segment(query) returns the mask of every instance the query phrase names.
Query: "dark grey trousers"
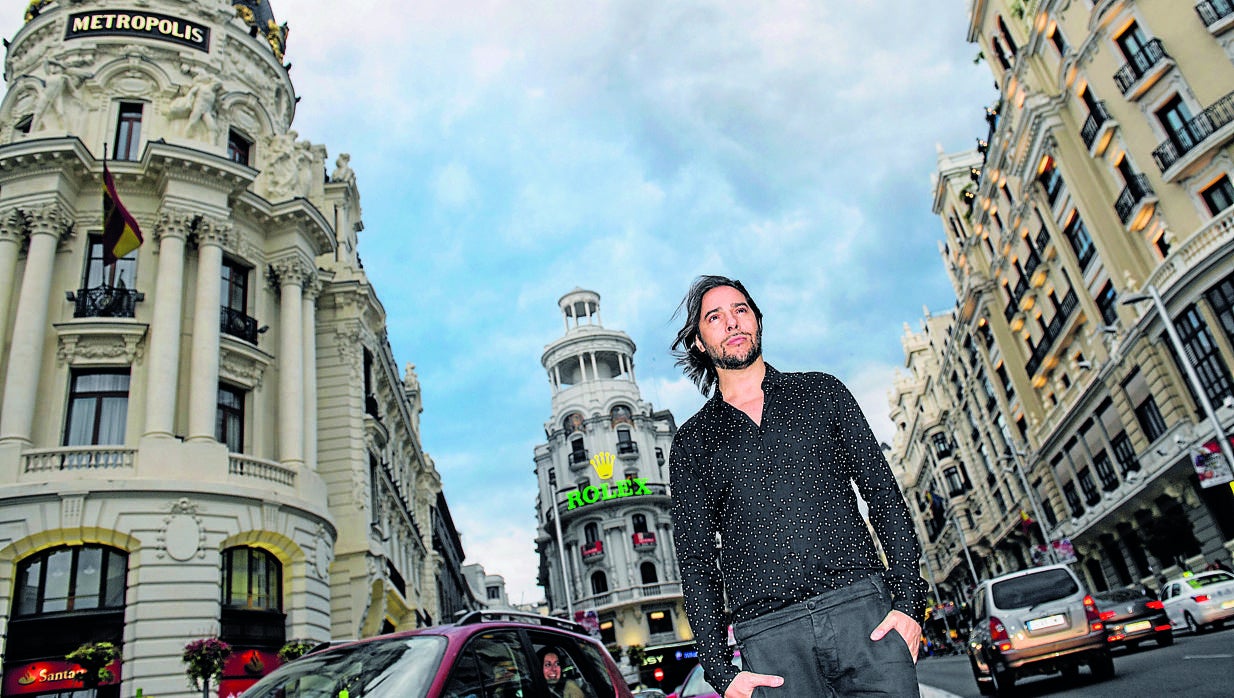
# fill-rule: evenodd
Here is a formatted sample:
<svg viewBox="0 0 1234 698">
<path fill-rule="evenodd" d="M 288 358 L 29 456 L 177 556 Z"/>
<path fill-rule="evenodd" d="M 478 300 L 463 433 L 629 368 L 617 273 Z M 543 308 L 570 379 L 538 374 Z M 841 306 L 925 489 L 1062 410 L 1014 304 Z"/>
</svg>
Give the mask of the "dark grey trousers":
<svg viewBox="0 0 1234 698">
<path fill-rule="evenodd" d="M 881 577 L 873 576 L 865 581 L 800 602 L 748 621 L 735 624 L 733 630 L 742 659 L 743 669 L 758 673 L 783 676 L 786 682 L 780 687 L 755 689 L 754 697 L 799 698 L 850 696 L 875 696 L 920 697 L 915 666 L 905 641 L 894 630 L 877 643 L 869 639 L 870 634 L 891 609 L 891 597 Z"/>
</svg>

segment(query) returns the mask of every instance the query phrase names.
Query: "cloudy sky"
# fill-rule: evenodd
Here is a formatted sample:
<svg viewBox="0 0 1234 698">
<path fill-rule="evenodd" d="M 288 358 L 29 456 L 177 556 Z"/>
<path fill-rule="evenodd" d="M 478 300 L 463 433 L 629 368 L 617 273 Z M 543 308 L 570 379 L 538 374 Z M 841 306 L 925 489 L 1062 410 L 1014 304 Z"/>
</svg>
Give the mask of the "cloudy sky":
<svg viewBox="0 0 1234 698">
<path fill-rule="evenodd" d="M 979 49 L 965 41 L 967 0 L 934 3 L 838 0 L 418 0 L 274 1 L 275 15 L 290 25 L 288 56 L 300 101 L 295 126 L 302 138 L 351 155 L 361 192 L 365 224 L 359 251 L 388 313 L 389 336 L 398 363 L 416 363 L 424 394 L 422 441 L 436 463 L 469 560 L 505 577 L 512 601 L 537 601 L 533 453 L 550 413 L 550 390 L 539 360 L 544 347 L 564 332 L 556 299 L 577 285 L 601 293 L 604 325 L 626 331 L 637 342 L 636 372 L 644 398 L 686 420 L 703 400 L 675 369 L 667 349 L 675 330 L 671 315 L 691 279 L 704 272 L 742 278 L 765 311 L 765 354 L 781 370 L 827 370 L 850 384 L 882 439 L 890 440 L 886 395 L 902 355 L 900 339 L 905 321 L 917 328 L 923 305 L 943 310 L 955 303 L 936 251 L 942 228 L 929 209 L 937 144 L 949 151 L 968 149 L 985 130 L 982 108 L 995 97 L 989 71 L 973 61 Z M 10 2 L 3 35 L 14 35 L 25 3 Z"/>
</svg>

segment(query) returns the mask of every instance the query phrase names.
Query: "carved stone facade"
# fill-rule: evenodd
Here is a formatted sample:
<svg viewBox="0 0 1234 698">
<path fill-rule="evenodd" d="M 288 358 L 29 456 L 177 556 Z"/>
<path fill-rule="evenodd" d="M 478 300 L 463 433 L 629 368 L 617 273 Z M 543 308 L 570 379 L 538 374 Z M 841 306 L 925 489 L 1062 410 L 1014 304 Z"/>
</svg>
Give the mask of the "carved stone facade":
<svg viewBox="0 0 1234 698">
<path fill-rule="evenodd" d="M 216 634 L 242 652 L 258 652 L 268 671 L 285 641 L 344 639 L 439 621 L 439 568 L 462 560 L 433 553 L 441 480 L 418 438 L 420 396 L 414 374 L 401 376 L 385 334 L 385 312 L 356 255 L 356 232 L 363 227 L 355 172 L 341 155 L 333 179 L 325 179 L 326 148 L 299 139 L 291 125 L 297 99 L 283 59 L 288 34 L 266 2 L 149 0 L 134 3 L 84 0 L 31 4 L 27 23 L 7 43 L 7 91 L 0 105 L 0 513 L 15 524 L 0 531 L 0 575 L 27 581 L 0 590 L 0 646 L 6 678 L 39 662 L 59 662 L 81 642 L 109 640 L 122 646 L 120 681 L 98 695 L 190 696 L 179 659 L 188 641 Z M 109 268 L 103 266 L 101 201 L 104 151 L 121 199 L 144 233 L 144 244 Z M 42 602 L 40 570 L 95 575 L 105 567 L 101 594 L 78 593 L 71 607 L 90 609 L 89 619 Z M 242 690 L 254 676 L 224 676 L 223 695 Z"/>
<path fill-rule="evenodd" d="M 552 415 L 544 425 L 547 441 L 535 448 L 535 467 L 539 485 L 537 547 L 540 557 L 539 584 L 544 587 L 551 613 L 564 615 L 572 610 L 576 618 L 594 611 L 604 642 L 610 646 L 662 646 L 691 641 L 693 636 L 685 617 L 671 526 L 667 455 L 677 427 L 672 415 L 642 400 L 634 374 L 635 343 L 623 332 L 602 327 L 599 294 L 576 288 L 558 301 L 567 331 L 546 347 L 541 359 L 552 389 Z M 609 497 L 599 493 L 621 489 L 639 496 Z M 638 667 L 627 669 L 633 682 Z"/>
<path fill-rule="evenodd" d="M 919 332 L 905 331 L 906 372 L 898 378 L 890 410 L 898 429 L 891 456 L 909 499 L 917 502 L 927 556 L 943 600 L 962 601 L 975 580 L 1051 558 L 1036 549 L 1046 537 L 1072 543 L 1077 569 L 1094 589 L 1145 584 L 1155 588 L 1165 578 L 1234 554 L 1234 496 L 1229 485 L 1199 480 L 1196 458 L 1218 458 L 1218 427 L 1227 437 L 1234 429 L 1234 165 L 1233 153 L 1234 65 L 1225 47 L 1234 18 L 1228 8 L 1205 2 L 1186 13 L 1170 0 L 1132 2 L 992 1 L 972 5 L 967 37 L 980 45 L 999 88 L 998 102 L 986 109 L 989 128 L 975 152 L 940 156 L 933 201 L 946 233 L 940 251 L 958 300 L 955 311 L 926 317 Z M 1165 321 L 1178 330 L 1182 351 L 1167 337 Z M 1151 292 L 1160 293 L 1167 317 L 1156 309 Z M 1197 367 L 1198 385 L 1187 379 L 1186 364 Z M 1200 395 L 1215 408 L 1207 416 Z"/>
</svg>

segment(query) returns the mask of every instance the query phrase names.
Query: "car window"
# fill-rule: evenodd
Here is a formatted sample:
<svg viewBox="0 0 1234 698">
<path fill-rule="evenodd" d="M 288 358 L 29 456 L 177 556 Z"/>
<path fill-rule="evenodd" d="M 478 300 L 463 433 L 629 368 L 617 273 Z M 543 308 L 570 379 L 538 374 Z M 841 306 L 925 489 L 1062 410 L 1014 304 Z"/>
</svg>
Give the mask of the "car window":
<svg viewBox="0 0 1234 698">
<path fill-rule="evenodd" d="M 341 694 L 354 698 L 381 698 L 424 697 L 431 684 L 446 646 L 446 639 L 436 636 L 416 636 L 394 640 L 362 643 L 308 655 L 284 665 L 258 682 L 244 694 L 249 698 L 338 698 Z"/>
<path fill-rule="evenodd" d="M 1171 583 L 1168 587 L 1165 595 L 1166 599 L 1174 598 L 1179 592 L 1179 584 L 1175 583 Z"/>
<path fill-rule="evenodd" d="M 1197 589 L 1206 586 L 1234 581 L 1234 576 L 1227 573 L 1218 572 L 1211 574 L 1189 578 L 1186 582 L 1192 588 Z"/>
<path fill-rule="evenodd" d="M 703 671 L 695 668 L 689 676 L 680 693 L 682 698 L 687 698 L 709 694 L 716 693 L 715 689 L 710 686 L 705 680 Z"/>
<path fill-rule="evenodd" d="M 552 634 L 530 631 L 529 636 L 537 656 L 547 648 L 558 652 L 562 679 L 578 687 L 585 698 L 614 694 L 613 685 L 603 658 L 595 647 L 585 642 L 580 642 L 566 635 Z M 572 690 L 570 695 L 577 696 Z"/>
<path fill-rule="evenodd" d="M 450 672 L 450 677 L 443 695 L 448 698 L 517 698 L 533 695 L 530 665 L 523 652 L 521 643 L 517 634 L 509 630 L 485 632 L 472 638 L 460 654 Z"/>
<path fill-rule="evenodd" d="M 1023 608 L 1073 595 L 1080 589 L 1068 570 L 1055 568 L 992 583 L 993 606 L 1002 609 L 1014 609 Z"/>
<path fill-rule="evenodd" d="M 1121 589 L 1103 592 L 1093 594 L 1094 599 L 1099 602 L 1111 603 L 1115 604 L 1122 603 L 1131 602 L 1141 598 L 1145 595 L 1141 592 L 1136 590 Z"/>
</svg>

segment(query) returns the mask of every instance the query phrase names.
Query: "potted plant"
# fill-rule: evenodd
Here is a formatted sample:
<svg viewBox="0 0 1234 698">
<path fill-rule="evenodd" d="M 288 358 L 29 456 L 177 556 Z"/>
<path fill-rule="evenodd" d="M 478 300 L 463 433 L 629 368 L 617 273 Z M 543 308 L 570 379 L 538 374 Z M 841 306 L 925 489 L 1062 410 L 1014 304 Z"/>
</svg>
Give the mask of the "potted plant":
<svg viewBox="0 0 1234 698">
<path fill-rule="evenodd" d="M 83 644 L 65 656 L 65 661 L 78 664 L 84 672 L 80 679 L 86 688 L 95 688 L 111 681 L 115 678 L 113 673 L 107 667 L 120 656 L 120 650 L 111 642 L 94 642 Z"/>
<path fill-rule="evenodd" d="M 293 640 L 288 642 L 278 650 L 277 655 L 280 661 L 286 663 L 299 658 L 311 650 L 316 644 L 307 640 Z"/>
<path fill-rule="evenodd" d="M 226 660 L 232 652 L 231 646 L 215 637 L 193 640 L 186 645 L 182 658 L 186 666 L 186 673 L 191 687 L 200 689 L 204 698 L 208 698 L 210 681 L 221 677 Z"/>
</svg>

